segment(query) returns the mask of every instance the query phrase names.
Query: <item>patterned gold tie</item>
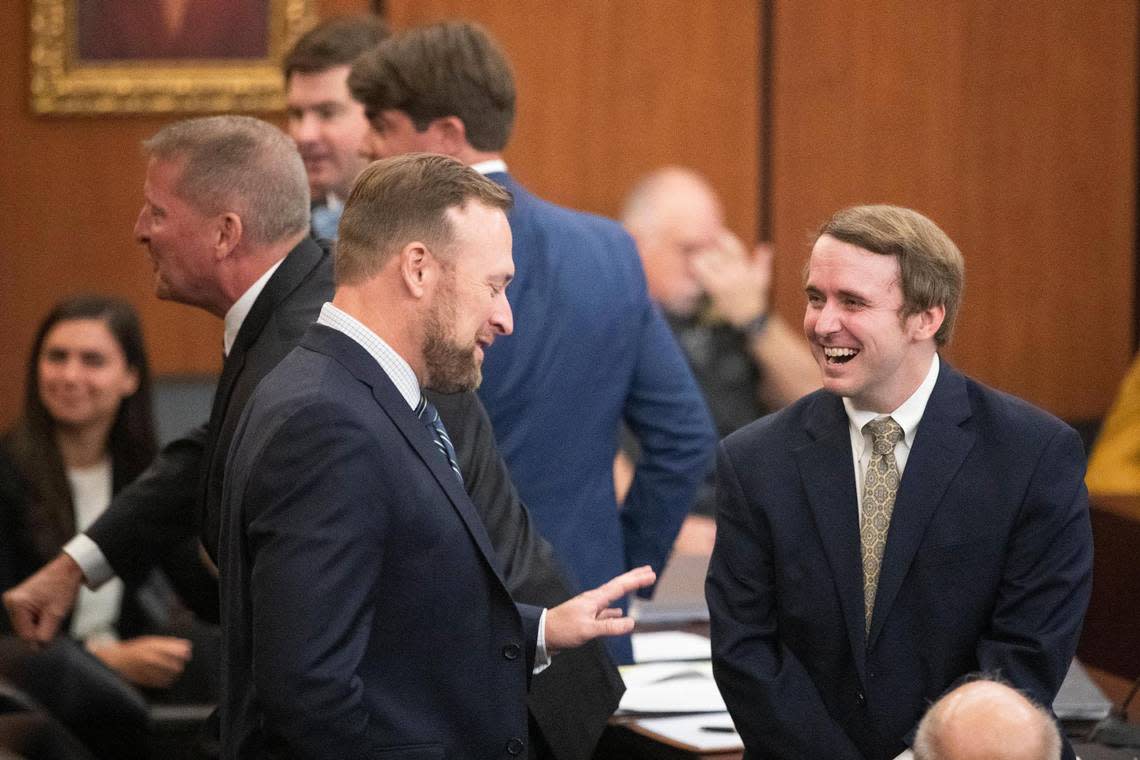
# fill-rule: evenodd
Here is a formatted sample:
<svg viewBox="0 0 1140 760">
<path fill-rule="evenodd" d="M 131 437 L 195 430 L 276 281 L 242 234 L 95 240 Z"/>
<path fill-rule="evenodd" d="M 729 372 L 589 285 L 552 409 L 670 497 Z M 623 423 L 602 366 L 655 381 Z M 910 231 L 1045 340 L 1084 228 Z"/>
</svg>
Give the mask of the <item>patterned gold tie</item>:
<svg viewBox="0 0 1140 760">
<path fill-rule="evenodd" d="M 887 417 L 870 421 L 863 429 L 872 436 L 872 455 L 865 474 L 860 527 L 864 588 L 865 616 L 865 632 L 869 632 L 881 565 L 893 508 L 900 481 L 900 477 L 894 451 L 895 446 L 903 435 L 903 430 L 893 418 Z"/>
</svg>

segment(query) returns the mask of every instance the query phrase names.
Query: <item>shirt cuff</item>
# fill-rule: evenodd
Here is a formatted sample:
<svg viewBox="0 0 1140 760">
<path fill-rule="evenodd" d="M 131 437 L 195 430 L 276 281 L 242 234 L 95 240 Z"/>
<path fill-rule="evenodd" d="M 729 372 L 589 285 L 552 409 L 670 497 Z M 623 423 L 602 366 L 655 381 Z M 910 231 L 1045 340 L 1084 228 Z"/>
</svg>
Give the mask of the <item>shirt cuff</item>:
<svg viewBox="0 0 1140 760">
<path fill-rule="evenodd" d="M 89 589 L 95 590 L 114 577 L 115 573 L 104 555 L 96 543 L 82 532 L 73 537 L 61 550 L 67 554 L 77 563 L 84 575 L 85 583 Z M 540 626 L 540 642 L 543 630 Z"/>
<path fill-rule="evenodd" d="M 547 668 L 552 663 L 552 658 L 547 651 L 545 639 L 545 624 L 547 611 L 544 607 L 540 615 L 536 645 L 534 664 L 532 671 L 532 675 L 537 675 Z"/>
</svg>

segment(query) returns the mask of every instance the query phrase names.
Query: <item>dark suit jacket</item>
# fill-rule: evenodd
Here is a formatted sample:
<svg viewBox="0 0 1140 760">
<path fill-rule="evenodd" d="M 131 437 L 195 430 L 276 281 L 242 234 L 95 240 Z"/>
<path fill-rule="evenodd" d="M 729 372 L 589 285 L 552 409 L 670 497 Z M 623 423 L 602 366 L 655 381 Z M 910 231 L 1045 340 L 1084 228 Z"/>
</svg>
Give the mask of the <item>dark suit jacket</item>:
<svg viewBox="0 0 1140 760">
<path fill-rule="evenodd" d="M 330 254 L 308 238 L 292 250 L 258 296 L 238 335 L 223 369 L 209 423 L 165 447 L 151 468 L 116 496 L 111 508 L 87 530 L 121 577 L 142 576 L 161 556 L 204 523 L 203 542 L 216 551 L 224 461 L 240 414 L 257 384 L 298 342 L 333 292 L 332 262 Z M 536 532 L 498 453 L 487 416 L 474 393 L 446 397 L 430 393 L 454 442 L 467 488 L 481 514 L 501 562 L 501 570 L 517 600 L 551 607 L 572 596 L 551 548 Z M 590 757 L 607 720 L 617 705 L 625 686 L 601 644 L 596 643 L 558 656 L 550 667 L 533 680 L 530 701 L 531 712 L 559 760 L 581 760 Z M 218 604 L 216 585 L 201 593 L 194 611 L 216 617 Z"/>
<path fill-rule="evenodd" d="M 904 749 L 926 707 L 962 676 L 978 669 L 998 673 L 1042 704 L 1051 705 L 1075 650 L 1090 591 L 1092 549 L 1081 442 L 1073 429 L 1030 405 L 964 377 L 943 363 L 907 460 L 893 513 L 869 635 L 865 641 L 857 503 L 847 415 L 839 398 L 822 390 L 725 438 L 718 453 L 718 534 L 706 587 L 711 616 L 715 677 L 752 757 L 888 760 Z"/>
<path fill-rule="evenodd" d="M 116 497 L 109 510 L 86 531 L 103 552 L 119 576 L 128 577 L 151 568 L 171 542 L 200 530 L 203 544 L 212 557 L 216 557 L 220 514 L 218 507 L 226 454 L 242 409 L 260 380 L 295 346 L 333 290 L 330 254 L 307 237 L 288 254 L 252 307 L 223 366 L 208 423 L 164 448 L 154 465 Z"/>
<path fill-rule="evenodd" d="M 231 450 L 221 508 L 226 516 L 222 534 L 223 633 L 228 660 L 223 675 L 222 730 L 224 758 L 288 757 L 337 760 L 356 757 L 485 758 L 523 752 L 527 733 L 525 696 L 541 609 L 514 603 L 495 567 L 494 551 L 476 509 L 421 422 L 374 359 L 352 339 L 323 325 L 314 325 L 293 352 L 268 375 L 248 403 Z"/>
<path fill-rule="evenodd" d="M 667 324 L 648 298 L 644 276 L 632 239 L 613 221 L 557 207 L 533 196 L 506 174 L 488 175 L 511 191 L 515 204 L 509 215 L 516 273 L 508 292 L 518 329 L 488 349 L 479 394 L 490 415 L 501 450 L 520 493 L 542 531 L 581 586 L 591 588 L 632 567 L 648 563 L 660 572 L 711 462 L 715 436 L 704 400 Z M 641 451 L 634 480 L 622 510 L 615 504 L 613 461 L 623 420 L 638 439 Z"/>
</svg>

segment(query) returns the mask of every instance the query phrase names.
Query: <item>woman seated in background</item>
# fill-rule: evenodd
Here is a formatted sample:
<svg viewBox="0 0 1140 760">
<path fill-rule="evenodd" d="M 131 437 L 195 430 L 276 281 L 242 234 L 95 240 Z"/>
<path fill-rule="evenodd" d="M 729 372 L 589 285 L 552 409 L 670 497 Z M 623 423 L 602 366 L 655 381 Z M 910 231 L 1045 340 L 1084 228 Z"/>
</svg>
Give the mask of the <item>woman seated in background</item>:
<svg viewBox="0 0 1140 760">
<path fill-rule="evenodd" d="M 39 326 L 28 362 L 23 415 L 0 445 L 0 589 L 10 588 L 54 557 L 75 532 L 85 530 L 109 505 L 112 495 L 144 471 L 156 452 L 148 367 L 138 315 L 130 305 L 107 296 L 78 296 L 59 303 Z M 177 683 L 192 656 L 193 646 L 187 637 L 152 634 L 168 626 L 170 592 L 153 581 L 132 585 L 115 578 L 96 591 L 83 588 L 67 629 L 71 636 L 122 679 L 153 696 Z M 44 681 L 55 681 L 56 665 L 38 669 L 34 654 L 14 655 L 20 645 L 9 637 L 0 666 L 39 674 L 14 679 L 82 737 L 84 733 L 50 704 L 56 694 L 43 695 Z M 212 683 L 215 674 L 207 672 L 194 677 Z M 204 699 L 200 688 L 195 688 L 194 700 Z"/>
</svg>

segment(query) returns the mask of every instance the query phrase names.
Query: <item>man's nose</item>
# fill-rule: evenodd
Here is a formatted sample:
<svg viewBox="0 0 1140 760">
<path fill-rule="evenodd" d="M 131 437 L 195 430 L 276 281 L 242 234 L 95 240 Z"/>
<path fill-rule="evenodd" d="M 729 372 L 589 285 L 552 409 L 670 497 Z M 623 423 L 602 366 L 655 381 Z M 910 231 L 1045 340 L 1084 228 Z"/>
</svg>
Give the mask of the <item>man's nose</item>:
<svg viewBox="0 0 1140 760">
<path fill-rule="evenodd" d="M 492 315 L 491 323 L 499 334 L 506 335 L 510 335 L 513 331 L 513 314 L 509 302 L 504 294 L 500 294 L 498 297 L 501 303 Z"/>
<path fill-rule="evenodd" d="M 145 205 L 140 211 L 136 219 L 133 231 L 134 240 L 139 243 L 145 243 L 147 240 L 147 235 L 145 219 L 146 211 Z"/>
<path fill-rule="evenodd" d="M 293 118 L 290 122 L 290 132 L 295 142 L 299 143 L 312 142 L 317 140 L 319 136 L 319 120 L 315 114 L 308 112 L 304 112 L 298 117 Z"/>
<path fill-rule="evenodd" d="M 839 331 L 841 324 L 840 316 L 837 307 L 828 300 L 817 312 L 814 328 L 814 332 L 818 335 L 828 335 Z"/>
</svg>

